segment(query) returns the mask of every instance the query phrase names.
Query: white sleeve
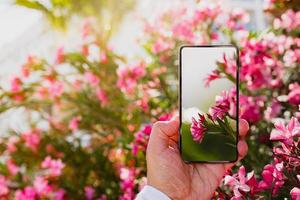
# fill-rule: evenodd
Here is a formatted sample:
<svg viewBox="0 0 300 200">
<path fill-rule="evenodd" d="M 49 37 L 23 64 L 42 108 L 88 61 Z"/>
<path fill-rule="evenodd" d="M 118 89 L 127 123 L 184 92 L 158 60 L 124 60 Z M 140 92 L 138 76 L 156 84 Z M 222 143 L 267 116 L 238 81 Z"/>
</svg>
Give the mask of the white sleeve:
<svg viewBox="0 0 300 200">
<path fill-rule="evenodd" d="M 151 186 L 147 185 L 140 191 L 140 192 L 137 196 L 135 200 L 171 200 L 167 195 L 158 190 Z"/>
</svg>

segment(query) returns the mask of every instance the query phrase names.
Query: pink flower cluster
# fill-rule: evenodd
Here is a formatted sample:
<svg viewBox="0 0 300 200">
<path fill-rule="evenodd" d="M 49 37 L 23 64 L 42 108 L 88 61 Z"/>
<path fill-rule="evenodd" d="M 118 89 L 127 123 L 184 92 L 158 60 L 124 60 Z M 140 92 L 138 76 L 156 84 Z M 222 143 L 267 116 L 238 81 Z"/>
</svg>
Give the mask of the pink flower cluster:
<svg viewBox="0 0 300 200">
<path fill-rule="evenodd" d="M 245 29 L 245 24 L 246 24 L 250 21 L 250 17 L 249 14 L 242 9 L 240 8 L 235 8 L 229 12 L 229 17 L 226 22 L 226 27 L 231 30 L 238 30 Z"/>
<path fill-rule="evenodd" d="M 54 160 L 56 159 L 53 159 L 49 156 L 47 156 L 41 164 L 41 167 L 47 170 L 47 175 L 49 175 L 51 177 L 55 177 L 60 176 L 65 165 L 60 159 Z"/>
<path fill-rule="evenodd" d="M 284 184 L 284 178 L 285 178 L 283 173 L 284 167 L 282 162 L 277 164 L 275 159 L 275 163 L 266 165 L 263 170 L 261 176 L 262 176 L 262 180 L 259 182 L 258 187 L 261 190 L 267 190 L 271 189 L 273 197 L 274 195 L 275 197 L 278 193 L 278 191 Z"/>
<path fill-rule="evenodd" d="M 280 18 L 276 18 L 273 22 L 273 25 L 275 29 L 284 29 L 289 32 L 298 29 L 299 31 L 300 23 L 300 11 L 296 12 L 292 10 L 289 10 L 282 14 Z"/>
<path fill-rule="evenodd" d="M 60 200 L 64 200 L 66 199 L 65 194 L 65 190 L 61 189 L 55 189 L 55 187 L 54 186 L 49 184 L 48 180 L 47 180 L 42 177 L 36 177 L 34 181 L 33 186 L 26 186 L 25 188 L 17 190 L 15 193 L 15 197 L 13 197 L 17 200 L 31 200 L 42 199 L 46 198 L 47 199 Z"/>
<path fill-rule="evenodd" d="M 199 116 L 200 117 L 196 120 L 193 116 L 192 121 L 192 123 L 190 129 L 192 136 L 193 140 L 199 143 L 201 143 L 204 137 L 206 129 L 208 129 L 205 126 L 205 122 L 206 120 L 204 115 L 202 114 L 198 114 Z"/>
<path fill-rule="evenodd" d="M 288 95 L 288 102 L 291 104 L 296 105 L 300 105 L 300 85 L 297 83 L 293 83 L 289 85 L 289 89 L 290 91 Z"/>
<path fill-rule="evenodd" d="M 37 129 L 35 129 L 30 131 L 24 132 L 22 134 L 22 138 L 25 142 L 25 145 L 34 151 L 36 151 L 37 150 L 41 139 L 40 140 L 41 131 Z"/>
<path fill-rule="evenodd" d="M 244 166 L 241 166 L 238 171 L 238 173 L 231 176 L 232 175 L 226 175 L 224 178 L 224 184 L 229 186 L 232 188 L 234 196 L 230 199 L 233 200 L 240 200 L 247 194 L 249 194 L 252 198 L 257 191 L 257 181 L 255 178 L 254 173 L 253 171 L 247 174 L 246 175 L 246 170 Z"/>
<path fill-rule="evenodd" d="M 132 153 L 135 157 L 137 155 L 139 151 L 144 152 L 145 152 L 152 129 L 152 125 L 148 124 L 149 125 L 145 125 L 144 128 L 136 133 L 135 132 L 134 139 L 134 140 L 131 145 L 132 147 Z"/>
<path fill-rule="evenodd" d="M 124 93 L 128 94 L 132 94 L 134 91 L 137 85 L 137 81 L 145 75 L 146 71 L 145 72 L 145 67 L 143 63 L 139 63 L 139 64 L 128 66 L 123 66 L 118 68 L 117 73 L 119 78 L 117 84 Z"/>
<path fill-rule="evenodd" d="M 212 107 L 210 108 L 209 112 L 212 117 L 213 120 L 220 119 L 224 119 L 225 115 L 229 112 L 230 108 L 230 103 L 231 105 L 229 93 L 228 91 L 222 91 L 221 95 L 220 96 L 216 96 L 216 104 Z M 235 105 L 234 103 L 233 105 Z"/>
<path fill-rule="evenodd" d="M 286 126 L 282 121 L 275 123 L 275 129 L 271 133 L 270 140 L 275 141 L 279 141 L 279 145 L 275 146 L 273 150 L 274 154 L 274 160 L 272 164 L 267 164 L 263 169 L 261 175 L 262 179 L 259 181 L 254 177 L 253 172 L 249 173 L 245 178 L 245 169 L 243 166 L 239 168 L 238 174 L 231 175 L 226 175 L 224 179 L 225 185 L 228 185 L 233 188 L 234 195 L 233 199 L 241 199 L 241 197 L 244 197 L 249 193 L 252 197 L 262 191 L 266 191 L 270 190 L 272 192 L 272 196 L 276 196 L 281 188 L 283 188 L 286 181 L 288 181 L 284 173 L 287 171 L 290 178 L 294 176 L 293 178 L 299 182 L 300 180 L 300 174 L 293 170 L 300 167 L 300 153 L 299 148 L 300 128 L 300 124 L 297 119 L 293 117 Z M 293 200 L 300 198 L 300 190 L 296 183 L 295 187 L 291 188 L 290 194 Z"/>
<path fill-rule="evenodd" d="M 120 170 L 121 188 L 123 192 L 122 196 L 118 199 L 121 200 L 130 200 L 134 199 L 135 195 L 134 189 L 135 187 L 135 181 L 136 169 L 134 168 L 130 168 L 122 167 Z"/>
</svg>

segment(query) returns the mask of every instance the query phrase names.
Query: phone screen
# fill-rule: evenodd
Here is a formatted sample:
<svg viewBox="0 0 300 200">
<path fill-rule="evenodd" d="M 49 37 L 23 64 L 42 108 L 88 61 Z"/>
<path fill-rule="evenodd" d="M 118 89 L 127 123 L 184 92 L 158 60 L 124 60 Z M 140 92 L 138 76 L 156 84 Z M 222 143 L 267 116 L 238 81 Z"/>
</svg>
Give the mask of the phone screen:
<svg viewBox="0 0 300 200">
<path fill-rule="evenodd" d="M 238 75 L 238 50 L 235 46 L 227 45 L 219 45 L 217 46 L 185 46 L 181 47 L 180 52 L 180 116 L 181 123 L 180 130 L 180 149 L 183 160 L 187 162 L 233 162 L 237 160 L 238 154 L 237 149 L 238 131 L 238 90 L 239 86 Z"/>
</svg>

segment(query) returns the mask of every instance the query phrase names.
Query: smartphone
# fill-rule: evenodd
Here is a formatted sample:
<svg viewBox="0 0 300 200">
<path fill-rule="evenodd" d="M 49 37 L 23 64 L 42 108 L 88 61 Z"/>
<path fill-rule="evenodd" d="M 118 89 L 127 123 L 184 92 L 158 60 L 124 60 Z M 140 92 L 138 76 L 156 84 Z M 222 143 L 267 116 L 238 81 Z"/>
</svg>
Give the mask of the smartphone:
<svg viewBox="0 0 300 200">
<path fill-rule="evenodd" d="M 238 142 L 239 90 L 239 53 L 238 48 L 232 45 L 206 45 L 204 46 L 182 46 L 180 49 L 179 81 L 180 125 L 180 134 L 179 143 L 182 159 L 186 162 L 201 162 L 218 163 L 235 162 L 238 158 L 237 144 Z"/>
</svg>

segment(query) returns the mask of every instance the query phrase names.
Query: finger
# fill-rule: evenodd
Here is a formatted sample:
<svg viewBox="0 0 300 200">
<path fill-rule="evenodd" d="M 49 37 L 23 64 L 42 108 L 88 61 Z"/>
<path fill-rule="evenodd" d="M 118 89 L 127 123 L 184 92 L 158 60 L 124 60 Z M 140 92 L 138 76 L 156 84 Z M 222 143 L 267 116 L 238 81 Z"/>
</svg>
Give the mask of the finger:
<svg viewBox="0 0 300 200">
<path fill-rule="evenodd" d="M 247 121 L 243 119 L 239 119 L 239 136 L 243 138 L 244 137 L 246 136 L 249 130 L 249 125 Z"/>
<path fill-rule="evenodd" d="M 169 147 L 169 141 L 173 139 L 178 137 L 179 120 L 172 120 L 170 121 L 162 122 L 160 121 L 155 123 L 153 126 L 150 137 L 148 148 L 157 151 L 161 151 Z"/>
</svg>

